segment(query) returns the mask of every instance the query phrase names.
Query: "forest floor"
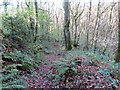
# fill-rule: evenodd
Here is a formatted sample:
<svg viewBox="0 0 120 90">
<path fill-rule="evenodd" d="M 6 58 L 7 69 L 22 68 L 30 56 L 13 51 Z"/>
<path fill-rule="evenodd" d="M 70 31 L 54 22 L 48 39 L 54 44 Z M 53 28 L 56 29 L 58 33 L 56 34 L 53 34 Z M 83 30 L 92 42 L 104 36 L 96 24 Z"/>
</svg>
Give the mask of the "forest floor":
<svg viewBox="0 0 120 90">
<path fill-rule="evenodd" d="M 31 70 L 31 72 L 29 73 L 25 73 L 25 71 L 22 75 L 22 79 L 24 79 L 25 80 L 27 84 L 26 87 L 29 88 L 72 88 L 70 87 L 81 88 L 116 88 L 118 87 L 118 83 L 119 83 L 118 79 L 116 76 L 109 72 L 107 68 L 110 68 L 108 64 L 109 63 L 103 63 L 102 60 L 97 61 L 96 59 L 95 63 L 92 59 L 96 57 L 97 56 L 90 55 L 86 55 L 82 56 L 82 54 L 78 53 L 76 57 L 75 55 L 76 49 L 75 52 L 73 50 L 72 53 L 75 57 L 75 58 L 68 59 L 69 63 L 71 59 L 76 60 L 83 59 L 78 63 L 74 64 L 74 62 L 69 64 L 68 64 L 73 70 L 72 72 L 66 72 L 63 74 L 59 74 L 57 70 L 56 70 L 54 65 L 53 62 L 59 61 L 62 59 L 60 58 L 65 58 L 65 61 L 67 58 L 65 57 L 69 57 L 67 52 L 64 51 L 66 50 L 62 50 L 63 48 L 61 44 L 61 43 L 56 42 L 58 43 L 53 43 L 45 44 L 48 51 L 48 52 L 44 54 L 44 59 L 46 60 L 38 65 L 41 67 Z M 69 74 L 73 75 L 67 77 L 68 79 L 66 80 L 66 75 L 71 75 Z M 66 67 L 63 67 L 61 71 L 67 67 L 68 69 L 67 65 Z M 75 74 L 73 71 L 76 71 Z M 61 79 L 61 77 L 63 78 L 65 79 Z M 55 77 L 58 76 L 60 77 Z M 114 83 L 116 82 L 117 84 Z M 65 63 L 64 61 L 63 63 Z M 72 68 L 71 66 L 72 64 Z M 77 72 L 76 70 L 77 68 Z"/>
<path fill-rule="evenodd" d="M 46 61 L 38 65 L 40 65 L 40 68 L 35 70 L 36 71 L 33 71 L 32 75 L 28 74 L 25 76 L 27 76 L 26 79 L 24 75 L 24 77 L 25 81 L 29 84 L 28 88 L 52 88 L 50 87 L 53 82 L 52 82 L 49 80 L 47 79 L 49 78 L 45 77 L 51 73 L 58 73 L 56 72 L 57 71 L 53 72 L 55 70 L 51 70 L 53 69 L 52 65 L 52 61 L 55 61 L 61 59 L 59 58 L 64 58 L 65 56 L 65 54 L 60 54 L 62 55 L 57 54 L 57 49 L 58 51 L 61 47 L 60 43 L 52 43 L 50 44 L 46 47 L 50 47 L 55 50 L 51 51 L 54 53 L 44 54 L 44 59 L 45 57 Z"/>
</svg>

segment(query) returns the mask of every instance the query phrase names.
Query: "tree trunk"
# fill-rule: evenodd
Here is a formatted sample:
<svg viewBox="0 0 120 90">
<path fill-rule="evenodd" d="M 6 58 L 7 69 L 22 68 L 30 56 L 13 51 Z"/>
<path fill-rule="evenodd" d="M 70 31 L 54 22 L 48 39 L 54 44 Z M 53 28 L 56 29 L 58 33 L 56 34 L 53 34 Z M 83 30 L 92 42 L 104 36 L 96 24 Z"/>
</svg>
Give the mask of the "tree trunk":
<svg viewBox="0 0 120 90">
<path fill-rule="evenodd" d="M 92 41 L 92 46 L 95 54 L 97 46 L 98 33 L 100 21 L 100 0 L 99 0 L 97 10 L 97 17 L 94 28 L 93 36 Z"/>
<path fill-rule="evenodd" d="M 63 7 L 65 12 L 64 15 L 64 30 L 65 44 L 66 50 L 71 50 L 72 49 L 71 42 L 70 31 L 69 30 L 70 18 L 69 5 L 69 0 L 64 0 L 64 6 Z"/>
<path fill-rule="evenodd" d="M 118 47 L 115 59 L 116 63 L 120 62 L 120 7 L 118 7 L 118 22 L 119 23 L 118 26 Z M 118 2 L 118 6 L 120 5 L 120 2 Z"/>
<path fill-rule="evenodd" d="M 34 41 L 35 43 L 37 39 L 38 29 L 38 4 L 36 0 L 35 0 L 34 5 L 35 3 L 35 11 L 36 17 L 36 21 L 35 26 L 36 24 L 35 29 L 35 36 Z"/>
<path fill-rule="evenodd" d="M 8 15 L 7 10 L 7 6 L 9 5 L 7 1 L 4 0 L 3 4 L 4 2 L 4 11 L 5 15 Z"/>
<path fill-rule="evenodd" d="M 97 10 L 97 17 L 95 22 L 95 26 L 94 26 L 92 38 L 91 43 L 91 47 L 92 47 L 96 46 L 94 45 L 95 43 L 95 37 L 97 30 L 96 32 L 96 28 L 98 28 L 98 23 L 100 15 L 99 16 L 100 12 L 99 13 L 100 9 L 100 0 L 99 0 Z"/>
<path fill-rule="evenodd" d="M 75 18 L 74 23 L 75 21 L 75 27 L 74 38 L 74 42 L 73 46 L 76 47 L 78 46 L 77 43 L 76 39 L 77 41 L 77 20 Z"/>
<path fill-rule="evenodd" d="M 91 12 L 92 4 L 92 0 L 90 0 L 90 4 L 89 11 L 88 21 L 89 25 L 87 28 L 87 36 L 86 45 L 86 49 L 89 50 L 89 28 L 88 27 L 90 26 L 90 22 Z"/>
<path fill-rule="evenodd" d="M 82 18 L 80 18 L 83 13 L 85 8 L 85 3 L 83 9 L 82 10 L 78 8 L 80 8 L 80 2 L 77 4 L 76 4 L 75 8 L 76 6 L 75 10 L 72 10 L 72 8 L 70 9 L 71 13 L 72 25 L 72 33 L 73 41 L 73 45 L 74 47 L 78 47 L 79 45 L 78 46 L 79 40 L 80 36 L 79 38 L 80 34 L 80 30 L 78 33 L 78 27 L 80 23 L 80 19 Z M 73 31 L 74 29 L 74 33 Z"/>
</svg>

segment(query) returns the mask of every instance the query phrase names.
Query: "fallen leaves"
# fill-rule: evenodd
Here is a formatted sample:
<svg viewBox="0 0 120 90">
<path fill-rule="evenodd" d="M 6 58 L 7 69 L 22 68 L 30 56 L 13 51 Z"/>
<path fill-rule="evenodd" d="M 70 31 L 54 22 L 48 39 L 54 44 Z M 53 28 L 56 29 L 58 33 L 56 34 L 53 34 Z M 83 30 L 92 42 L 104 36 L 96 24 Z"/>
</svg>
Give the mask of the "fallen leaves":
<svg viewBox="0 0 120 90">
<path fill-rule="evenodd" d="M 76 66 L 76 64 L 72 62 L 74 72 L 75 70 L 77 74 L 72 77 L 68 77 L 65 82 L 65 74 L 63 73 L 60 75 L 59 75 L 57 70 L 54 67 L 54 65 L 52 65 L 52 61 L 55 61 L 61 59 L 59 58 L 64 58 L 65 56 L 53 54 L 46 54 L 45 57 L 48 61 L 47 60 L 46 65 L 40 64 L 41 67 L 40 68 L 35 70 L 32 74 L 35 72 L 38 74 L 34 75 L 28 75 L 28 78 L 25 79 L 28 84 L 29 84 L 28 88 L 90 88 L 88 89 L 95 88 L 118 88 L 118 85 L 119 81 L 117 81 L 116 77 L 115 79 L 109 75 L 110 72 L 106 70 L 108 69 L 106 68 L 109 64 L 102 62 L 97 61 L 94 63 L 98 65 L 95 66 L 90 64 L 90 61 L 95 62 L 91 60 L 88 61 L 87 58 L 81 57 L 79 56 L 74 59 L 78 60 L 81 60 L 81 64 L 79 65 L 78 63 Z M 54 46 L 58 47 L 55 45 L 54 45 Z M 69 60 L 72 61 L 72 59 Z M 104 71 L 105 69 L 106 71 Z"/>
</svg>

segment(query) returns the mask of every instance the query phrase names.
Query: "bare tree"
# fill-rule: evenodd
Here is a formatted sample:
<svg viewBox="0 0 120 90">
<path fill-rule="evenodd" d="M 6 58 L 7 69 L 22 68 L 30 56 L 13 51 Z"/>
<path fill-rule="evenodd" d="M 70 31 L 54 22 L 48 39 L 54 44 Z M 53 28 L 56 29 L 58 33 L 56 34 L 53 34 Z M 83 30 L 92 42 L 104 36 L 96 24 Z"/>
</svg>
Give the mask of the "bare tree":
<svg viewBox="0 0 120 90">
<path fill-rule="evenodd" d="M 72 34 L 75 34 L 71 36 L 75 37 L 74 38 L 73 45 L 75 47 L 79 46 L 78 45 L 78 43 L 80 35 L 80 30 L 78 34 L 78 27 L 80 22 L 80 18 L 84 11 L 84 7 L 81 11 L 81 9 L 79 9 L 80 5 L 80 2 L 76 4 L 78 5 L 75 6 L 75 10 L 72 10 L 72 8 L 70 9 L 71 13 L 72 24 L 72 28 L 73 29 L 75 29 L 74 33 L 72 29 L 72 32 Z M 74 28 L 73 27 L 74 25 L 76 27 Z M 85 8 L 85 5 L 84 6 Z"/>
<path fill-rule="evenodd" d="M 92 41 L 92 46 L 94 50 L 94 54 L 95 53 L 97 44 L 97 40 L 99 27 L 100 21 L 100 0 L 99 0 L 97 10 L 97 17 L 95 23 L 93 34 Z"/>
<path fill-rule="evenodd" d="M 87 26 L 87 34 L 86 47 L 87 51 L 89 48 L 89 27 L 88 29 L 89 26 Z M 91 13 L 92 4 L 92 0 L 90 0 L 90 1 L 89 5 L 90 4 L 89 9 L 88 22 L 90 26 L 90 21 Z"/>
<path fill-rule="evenodd" d="M 64 15 L 64 32 L 65 42 L 65 46 L 67 50 L 71 50 L 72 49 L 71 42 L 70 31 L 69 30 L 70 18 L 69 5 L 69 0 L 64 0 L 64 2 L 63 7 L 65 12 Z"/>
<path fill-rule="evenodd" d="M 105 46 L 102 52 L 102 54 L 106 55 L 105 54 L 106 49 L 107 50 L 109 43 L 107 43 L 107 41 L 109 37 L 109 35 L 111 35 L 113 32 L 112 27 L 113 29 L 112 24 L 112 13 L 113 9 L 116 4 L 117 3 L 113 3 L 113 5 L 111 5 L 109 17 L 108 26 L 107 25 L 108 29 L 108 30 L 103 31 L 105 32 Z M 108 34 L 109 32 L 110 34 Z M 101 14 L 102 14 L 102 13 L 101 12 Z"/>
</svg>

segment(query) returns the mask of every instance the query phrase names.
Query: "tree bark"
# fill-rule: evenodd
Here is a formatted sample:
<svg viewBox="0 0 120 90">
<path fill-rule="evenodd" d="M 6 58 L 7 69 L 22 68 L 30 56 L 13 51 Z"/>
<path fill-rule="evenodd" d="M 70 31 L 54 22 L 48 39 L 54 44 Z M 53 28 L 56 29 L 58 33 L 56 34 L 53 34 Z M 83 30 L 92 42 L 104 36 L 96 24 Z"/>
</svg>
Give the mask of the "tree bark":
<svg viewBox="0 0 120 90">
<path fill-rule="evenodd" d="M 119 8 L 120 2 L 118 2 L 118 47 L 116 55 L 115 60 L 116 63 L 120 62 L 120 6 Z"/>
<path fill-rule="evenodd" d="M 95 52 L 97 47 L 96 46 L 97 44 L 98 32 L 100 21 L 100 0 L 99 0 L 97 10 L 97 16 L 95 24 L 94 29 L 92 40 L 92 46 L 94 50 L 94 54 Z"/>
<path fill-rule="evenodd" d="M 70 17 L 69 6 L 69 0 L 64 0 L 64 6 L 63 7 L 65 12 L 64 15 L 64 30 L 65 44 L 66 50 L 71 50 L 72 49 L 71 40 L 69 28 L 70 21 Z"/>
<path fill-rule="evenodd" d="M 34 3 L 35 7 L 35 11 L 36 17 L 36 21 L 35 26 L 36 24 L 35 29 L 35 36 L 34 41 L 35 43 L 37 39 L 38 29 L 38 4 L 36 0 L 35 1 Z"/>
<path fill-rule="evenodd" d="M 89 50 L 89 28 L 87 26 L 87 36 L 86 45 L 86 49 Z M 90 5 L 89 10 L 88 23 L 90 23 L 91 12 L 92 4 L 92 0 L 90 0 Z M 89 25 L 90 27 L 90 24 Z"/>
</svg>

